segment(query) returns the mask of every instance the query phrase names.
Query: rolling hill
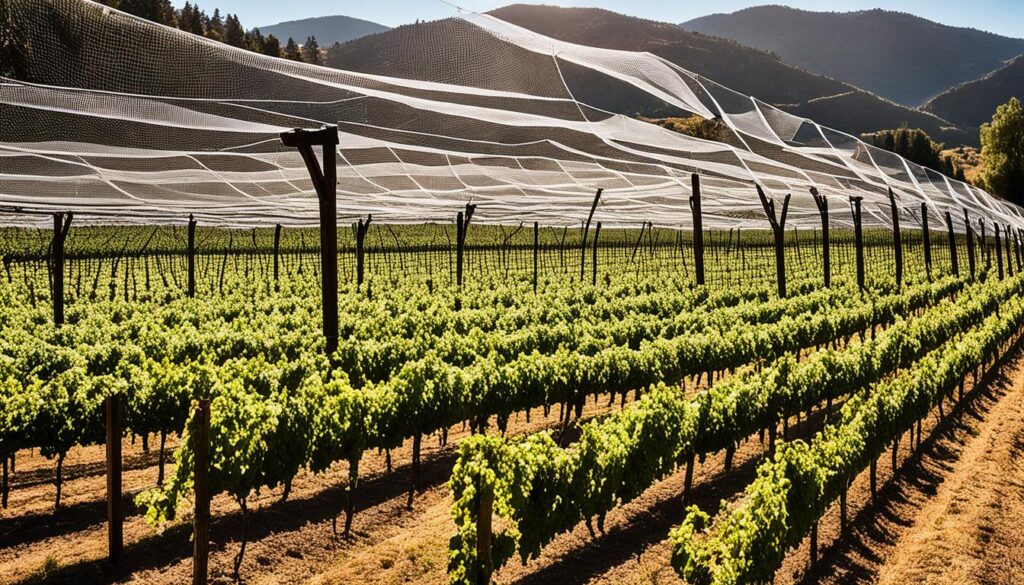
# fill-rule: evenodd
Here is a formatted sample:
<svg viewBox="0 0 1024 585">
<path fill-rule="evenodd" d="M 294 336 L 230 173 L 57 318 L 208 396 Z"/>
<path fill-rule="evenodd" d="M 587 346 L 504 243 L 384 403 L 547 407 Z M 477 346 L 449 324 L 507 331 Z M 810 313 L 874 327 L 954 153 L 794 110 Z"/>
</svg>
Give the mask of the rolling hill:
<svg viewBox="0 0 1024 585">
<path fill-rule="evenodd" d="M 681 24 L 684 29 L 730 39 L 752 47 L 774 52 L 785 62 L 807 70 L 850 83 L 902 104 L 915 107 L 956 85 L 977 79 L 1002 66 L 1003 62 L 1024 52 L 1024 39 L 1011 38 L 973 29 L 952 27 L 907 14 L 880 10 L 849 12 L 811 12 L 779 6 L 759 6 L 731 13 L 706 16 Z"/>
<path fill-rule="evenodd" d="M 337 42 L 342 43 L 369 35 L 390 30 L 389 27 L 368 21 L 340 15 L 319 17 L 284 22 L 259 28 L 264 35 L 272 34 L 284 41 L 290 37 L 301 44 L 310 36 L 315 36 L 321 47 L 329 46 Z"/>
<path fill-rule="evenodd" d="M 566 8 L 532 5 L 512 5 L 491 12 L 498 18 L 550 37 L 583 45 L 631 51 L 648 51 L 682 67 L 738 91 L 797 114 L 812 117 L 817 122 L 855 135 L 905 125 L 923 129 L 937 139 L 950 144 L 970 143 L 977 140 L 975 132 L 957 128 L 933 115 L 902 106 L 847 84 L 788 65 L 769 52 L 743 46 L 733 41 L 688 32 L 675 25 L 626 16 L 602 9 Z M 326 62 L 329 66 L 371 73 L 415 76 L 417 72 L 443 66 L 448 71 L 458 71 L 459 51 L 476 52 L 481 49 L 465 38 L 466 26 L 443 20 L 398 27 L 387 32 L 358 39 L 329 50 Z M 568 69 L 566 77 L 578 91 L 575 96 L 587 104 L 631 115 L 640 114 L 655 117 L 674 114 L 663 110 L 665 104 L 645 102 L 627 87 L 612 86 L 585 71 Z M 444 38 L 450 54 L 444 60 L 425 48 L 427 43 L 436 43 Z"/>
<path fill-rule="evenodd" d="M 1015 97 L 1024 101 L 1024 54 L 1011 60 L 1003 67 L 980 79 L 957 86 L 929 101 L 923 109 L 959 124 L 977 126 L 990 121 L 997 107 Z"/>
</svg>

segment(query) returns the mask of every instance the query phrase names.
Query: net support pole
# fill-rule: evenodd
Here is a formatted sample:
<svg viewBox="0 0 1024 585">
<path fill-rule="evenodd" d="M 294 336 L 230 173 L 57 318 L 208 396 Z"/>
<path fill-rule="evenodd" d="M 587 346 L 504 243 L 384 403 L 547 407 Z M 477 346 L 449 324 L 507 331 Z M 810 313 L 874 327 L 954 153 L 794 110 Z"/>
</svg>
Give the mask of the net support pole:
<svg viewBox="0 0 1024 585">
<path fill-rule="evenodd" d="M 580 283 L 582 283 L 585 276 L 585 260 L 588 236 L 591 223 L 602 193 L 603 189 L 599 188 L 596 192 L 593 202 L 586 221 L 582 236 L 581 247 Z"/>
<path fill-rule="evenodd" d="M 592 257 L 592 285 L 596 286 L 597 282 L 598 264 L 598 246 L 599 236 L 602 224 L 598 220 L 594 234 Z"/>
<path fill-rule="evenodd" d="M 206 585 L 208 573 L 210 509 L 210 496 L 208 486 L 209 443 L 210 431 L 210 400 L 204 399 L 196 402 L 194 417 L 194 430 L 192 436 L 194 462 L 194 496 L 193 541 L 194 545 L 193 556 L 193 570 L 192 581 L 193 585 Z"/>
<path fill-rule="evenodd" d="M 1017 264 L 1018 272 L 1024 269 L 1022 266 L 1022 256 L 1021 252 L 1020 231 L 1019 229 L 1014 229 L 1013 234 L 1014 232 L 1015 255 Z"/>
<path fill-rule="evenodd" d="M 1004 225 L 1004 236 L 1005 256 L 1007 276 L 1013 278 L 1014 272 L 1012 257 L 1012 250 L 1011 241 L 1012 237 L 1010 225 Z"/>
<path fill-rule="evenodd" d="M 985 222 L 984 218 L 979 218 L 979 239 L 978 243 L 981 251 L 980 254 L 982 263 L 991 263 L 991 258 L 990 252 L 986 246 L 986 235 Z M 965 209 L 965 222 L 969 223 L 967 220 L 967 212 Z M 973 278 L 974 273 L 973 268 L 971 272 Z"/>
<path fill-rule="evenodd" d="M 973 228 L 972 230 L 968 215 L 968 212 L 965 208 L 964 213 L 964 218 L 966 233 L 966 237 L 968 256 L 969 272 L 972 280 L 976 277 L 976 272 L 975 247 Z M 982 223 L 982 230 L 984 230 L 984 226 Z M 984 236 L 982 236 L 982 243 L 984 240 Z"/>
<path fill-rule="evenodd" d="M 357 288 L 363 284 L 365 272 L 365 238 L 368 232 L 368 229 L 372 221 L 372 215 L 369 214 L 365 222 L 360 218 L 357 224 L 355 232 L 356 240 Z"/>
<path fill-rule="evenodd" d="M 73 213 L 53 213 L 54 229 L 51 254 L 51 261 L 53 274 L 52 285 L 53 318 L 55 326 L 59 327 L 65 323 L 64 298 L 64 284 L 65 244 L 73 217 Z"/>
<path fill-rule="evenodd" d="M 123 550 L 122 472 L 122 464 L 121 441 L 122 433 L 120 396 L 116 394 L 106 398 L 105 403 L 106 427 L 106 476 L 107 515 L 108 529 L 108 561 L 115 566 L 120 563 Z"/>
<path fill-rule="evenodd" d="M 899 218 L 899 211 L 894 193 L 891 188 L 888 191 L 892 223 L 895 264 L 895 274 L 897 290 L 902 287 L 903 277 L 903 252 L 901 232 Z"/>
<path fill-rule="evenodd" d="M 957 255 L 956 238 L 954 230 L 951 212 L 946 211 L 945 215 L 948 233 L 948 238 L 951 261 L 951 271 L 954 276 L 959 276 L 959 264 Z"/>
<path fill-rule="evenodd" d="M 856 264 L 857 281 L 859 289 L 863 290 L 865 287 L 865 275 L 862 218 L 862 197 L 856 196 L 851 196 L 850 198 L 854 227 L 854 236 Z"/>
<path fill-rule="evenodd" d="M 810 191 L 818 209 L 820 215 L 822 230 L 822 256 L 824 285 L 826 288 L 830 286 L 830 248 L 828 199 L 822 194 L 813 186 Z"/>
<path fill-rule="evenodd" d="M 998 223 L 994 223 L 995 250 L 997 261 L 998 276 L 1001 281 L 1004 277 L 1004 270 L 1002 250 L 1001 242 L 1000 227 Z"/>
<path fill-rule="evenodd" d="M 535 294 L 538 286 L 538 264 L 539 242 L 539 222 L 535 221 L 533 227 L 533 283 L 533 290 Z"/>
<path fill-rule="evenodd" d="M 702 216 L 700 176 L 695 173 L 691 175 L 692 194 L 689 200 L 692 215 L 693 229 L 693 236 L 694 262 L 696 283 L 699 287 L 705 284 L 704 254 L 704 246 Z"/>
<path fill-rule="evenodd" d="M 190 214 L 187 226 L 187 296 L 194 299 L 195 293 L 195 286 L 196 282 L 195 275 L 195 235 L 197 222 L 192 214 Z"/>
<path fill-rule="evenodd" d="M 469 226 L 473 213 L 476 209 L 476 205 L 471 203 L 467 203 L 464 212 L 457 213 L 457 230 L 456 253 L 456 275 L 457 287 L 461 289 L 463 282 L 463 271 L 465 251 L 465 242 Z"/>
<path fill-rule="evenodd" d="M 279 273 L 280 251 L 280 243 L 282 227 L 281 224 L 276 224 L 275 227 L 274 238 L 273 263 L 273 274 L 275 291 L 279 289 Z"/>
<path fill-rule="evenodd" d="M 924 258 L 926 270 L 926 274 L 929 279 L 931 278 L 932 263 L 930 234 L 928 218 L 928 211 L 927 202 L 922 202 L 921 205 L 922 229 L 924 252 Z"/>
<path fill-rule="evenodd" d="M 338 345 L 338 260 L 336 192 L 337 188 L 336 169 L 336 147 L 339 143 L 337 125 L 326 125 L 317 130 L 296 129 L 282 133 L 280 138 L 284 146 L 297 148 L 302 156 L 318 196 L 319 204 L 321 251 L 321 275 L 323 330 L 328 355 L 333 354 Z M 319 163 L 313 150 L 314 145 L 322 147 L 323 167 Z"/>
<path fill-rule="evenodd" d="M 785 226 L 791 194 L 787 194 L 784 200 L 781 212 L 777 217 L 774 200 L 768 199 L 760 185 L 755 185 L 759 197 L 773 232 L 774 237 L 777 275 L 778 293 L 780 298 L 786 297 L 785 253 L 784 244 Z"/>
</svg>

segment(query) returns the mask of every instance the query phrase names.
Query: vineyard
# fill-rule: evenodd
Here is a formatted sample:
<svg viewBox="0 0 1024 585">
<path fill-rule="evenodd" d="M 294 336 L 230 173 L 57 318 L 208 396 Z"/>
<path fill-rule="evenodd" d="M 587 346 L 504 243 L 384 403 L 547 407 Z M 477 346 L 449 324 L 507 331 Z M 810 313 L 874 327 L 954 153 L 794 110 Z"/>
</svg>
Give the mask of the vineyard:
<svg viewBox="0 0 1024 585">
<path fill-rule="evenodd" d="M 375 48 L 389 75 L 285 60 L 137 18 L 89 0 L 0 0 L 0 584 L 87 583 L 657 583 L 728 584 L 914 582 L 909 542 L 933 531 L 989 543 L 1011 538 L 1024 507 L 1007 503 L 1024 483 L 1024 407 L 1019 345 L 1024 326 L 1024 214 L 1019 207 L 839 132 L 731 90 L 650 52 L 594 48 L 549 38 L 490 16 L 462 11 L 449 19 L 396 29 L 402 45 Z M 710 137 L 677 133 L 636 112 L 693 116 Z M 625 113 L 580 100 L 607 92 L 636 106 Z M 980 558 L 1002 549 L 957 546 L 950 549 Z"/>
</svg>

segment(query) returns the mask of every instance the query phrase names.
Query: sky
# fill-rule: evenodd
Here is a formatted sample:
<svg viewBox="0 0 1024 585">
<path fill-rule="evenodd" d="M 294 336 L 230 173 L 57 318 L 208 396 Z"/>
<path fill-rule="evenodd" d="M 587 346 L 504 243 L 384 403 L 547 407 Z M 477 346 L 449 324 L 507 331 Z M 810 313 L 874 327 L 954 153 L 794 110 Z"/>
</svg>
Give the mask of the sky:
<svg viewBox="0 0 1024 585">
<path fill-rule="evenodd" d="M 783 3 L 796 8 L 820 11 L 847 11 L 877 8 L 907 12 L 948 25 L 970 27 L 1015 37 L 1024 37 L 1024 0 L 788 0 L 764 0 L 760 1 L 740 0 L 543 0 L 545 4 L 568 6 L 594 6 L 649 19 L 678 23 L 709 14 L 734 11 L 750 6 L 772 3 Z M 208 12 L 219 7 L 223 13 L 237 13 L 245 27 L 263 26 L 287 20 L 338 14 L 360 18 L 391 26 L 422 20 L 433 20 L 451 16 L 457 12 L 452 4 L 474 11 L 482 12 L 511 3 L 515 0 L 449 0 L 451 5 L 439 0 L 301 0 L 286 2 L 279 0 L 200 0 L 198 4 Z M 179 8 L 185 0 L 172 0 Z"/>
</svg>

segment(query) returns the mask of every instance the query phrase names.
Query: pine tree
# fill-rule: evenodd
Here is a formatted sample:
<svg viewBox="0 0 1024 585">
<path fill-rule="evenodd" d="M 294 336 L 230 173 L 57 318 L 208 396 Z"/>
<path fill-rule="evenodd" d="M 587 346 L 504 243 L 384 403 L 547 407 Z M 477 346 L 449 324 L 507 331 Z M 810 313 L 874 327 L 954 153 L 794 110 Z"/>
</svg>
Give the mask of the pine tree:
<svg viewBox="0 0 1024 585">
<path fill-rule="evenodd" d="M 275 57 L 282 57 L 282 51 L 280 41 L 275 35 L 271 34 L 264 38 L 263 53 Z"/>
<path fill-rule="evenodd" d="M 0 0 L 0 76 L 26 81 L 30 81 L 29 76 L 29 57 L 30 53 L 27 41 L 21 29 L 8 0 Z"/>
<path fill-rule="evenodd" d="M 225 37 L 225 27 L 219 9 L 215 9 L 213 15 L 205 25 L 205 36 L 212 39 L 220 41 L 224 41 Z"/>
<path fill-rule="evenodd" d="M 244 45 L 247 50 L 258 53 L 264 53 L 266 39 L 258 28 L 254 28 L 245 33 L 245 41 Z"/>
<path fill-rule="evenodd" d="M 119 4 L 118 9 L 124 12 L 167 26 L 177 27 L 176 16 L 175 12 L 169 0 L 121 0 Z"/>
<path fill-rule="evenodd" d="M 295 42 L 293 38 L 289 37 L 286 45 L 285 52 L 285 57 L 290 60 L 297 61 L 302 61 L 302 56 L 301 51 L 299 47 Z"/>
<path fill-rule="evenodd" d="M 1024 111 L 1019 100 L 1015 96 L 1006 104 L 999 106 L 990 124 L 983 125 L 981 129 L 981 154 L 983 170 L 981 180 L 986 189 L 993 193 L 1018 204 L 1024 204 Z"/>
<path fill-rule="evenodd" d="M 230 14 L 226 16 L 225 27 L 224 42 L 232 46 L 241 48 L 245 48 L 246 44 L 245 39 L 245 32 L 237 16 Z"/>
<path fill-rule="evenodd" d="M 318 43 L 315 36 L 310 36 L 303 47 L 302 52 L 305 61 L 311 64 L 318 65 L 322 65 L 323 61 Z"/>
</svg>

